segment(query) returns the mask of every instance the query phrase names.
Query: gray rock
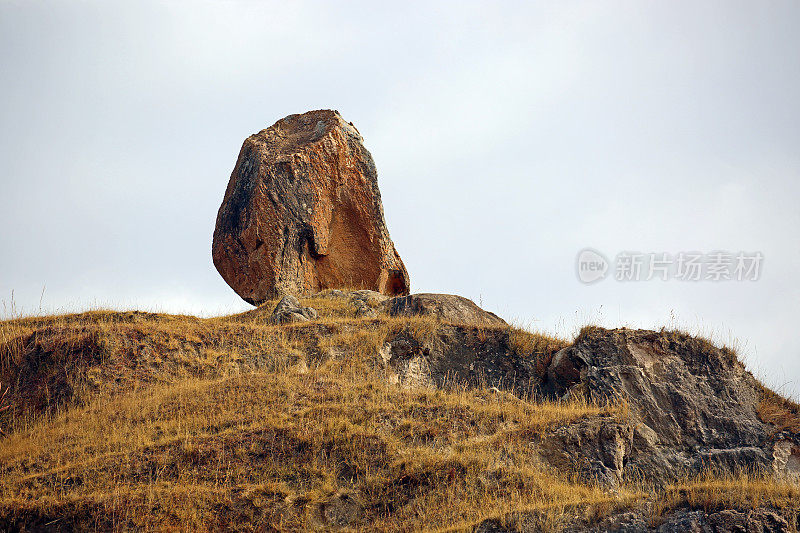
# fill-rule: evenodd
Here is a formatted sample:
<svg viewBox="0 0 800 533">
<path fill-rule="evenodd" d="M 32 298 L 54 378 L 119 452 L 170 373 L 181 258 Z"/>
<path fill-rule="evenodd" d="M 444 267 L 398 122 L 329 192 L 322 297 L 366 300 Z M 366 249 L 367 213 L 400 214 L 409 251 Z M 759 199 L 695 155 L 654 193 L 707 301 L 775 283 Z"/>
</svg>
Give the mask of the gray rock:
<svg viewBox="0 0 800 533">
<path fill-rule="evenodd" d="M 774 512 L 766 509 L 754 509 L 748 513 L 746 525 L 746 531 L 749 533 L 787 533 L 792 530 L 787 520 L 781 516 Z"/>
<path fill-rule="evenodd" d="M 386 300 L 382 305 L 383 310 L 391 316 L 433 316 L 443 321 L 460 324 L 493 325 L 506 325 L 505 321 L 493 313 L 483 310 L 471 300 L 457 295 L 424 293 L 398 297 Z"/>
<path fill-rule="evenodd" d="M 696 460 L 693 470 L 698 471 L 705 470 L 735 472 L 739 471 L 746 472 L 758 471 L 767 472 L 770 460 L 766 452 L 761 448 L 750 446 L 744 446 L 725 449 L 712 449 L 699 451 Z"/>
<path fill-rule="evenodd" d="M 378 311 L 375 309 L 383 302 L 390 298 L 378 292 L 365 289 L 353 291 L 345 291 L 337 289 L 333 289 L 326 292 L 324 297 L 340 299 L 347 299 L 349 305 L 353 308 L 355 316 L 361 318 L 378 318 Z"/>
<path fill-rule="evenodd" d="M 379 292 L 365 289 L 360 290 L 352 291 L 349 295 L 352 300 L 360 300 L 371 306 L 375 306 L 391 298 Z"/>
<path fill-rule="evenodd" d="M 356 317 L 363 318 L 377 318 L 378 314 L 377 311 L 368 305 L 362 300 L 354 300 L 350 303 L 354 309 Z"/>
<path fill-rule="evenodd" d="M 729 470 L 741 469 L 765 469 L 772 464 L 772 445 L 770 441 L 770 428 L 759 420 L 757 409 L 760 398 L 759 385 L 732 353 L 715 347 L 706 341 L 678 333 L 612 329 L 585 328 L 574 344 L 554 356 L 541 387 L 542 394 L 555 398 L 583 395 L 594 401 L 626 401 L 630 407 L 633 442 L 630 455 L 625 457 L 625 472 L 637 471 L 647 478 L 666 482 L 711 465 Z"/>
<path fill-rule="evenodd" d="M 386 377 L 389 383 L 403 386 L 409 388 L 430 388 L 435 386 L 428 360 L 424 353 L 409 342 L 401 339 L 397 339 L 391 342 L 386 343 L 380 353 L 381 359 L 385 365 Z"/>
<path fill-rule="evenodd" d="M 788 522 L 778 514 L 770 510 L 761 508 L 749 510 L 726 509 L 714 512 L 681 508 L 667 512 L 654 524 L 648 521 L 642 509 L 625 511 L 606 517 L 595 525 L 575 523 L 567 526 L 561 531 L 590 531 L 596 533 L 606 532 L 623 533 L 646 533 L 650 532 L 667 533 L 699 532 L 706 533 L 781 533 L 791 531 Z"/>
<path fill-rule="evenodd" d="M 350 301 L 350 305 L 354 308 L 356 316 L 362 318 L 377 318 L 379 312 L 372 306 L 377 306 L 382 302 L 389 298 L 375 291 L 365 290 L 351 292 Z"/>
<path fill-rule="evenodd" d="M 652 524 L 646 519 L 641 510 L 627 511 L 607 517 L 598 524 L 592 527 L 582 527 L 568 528 L 563 531 L 590 531 L 594 533 L 648 533 L 652 532 L 663 533 L 710 533 L 714 531 L 707 522 L 705 513 L 701 511 L 695 511 L 684 509 L 679 509 L 669 513 L 661 518 L 656 524 Z"/>
<path fill-rule="evenodd" d="M 625 459 L 630 455 L 633 441 L 633 428 L 627 424 L 621 424 L 607 418 L 588 418 L 564 427 L 558 428 L 543 437 L 539 449 L 545 459 L 561 471 L 577 471 L 588 481 L 596 482 L 610 489 L 616 488 L 623 480 Z"/>
<path fill-rule="evenodd" d="M 479 326 L 442 324 L 427 335 L 409 328 L 390 335 L 379 356 L 387 371 L 387 377 L 405 385 L 431 385 L 445 388 L 463 385 L 493 387 L 506 391 L 512 391 L 522 396 L 533 391 L 540 380 L 536 375 L 537 354 L 520 355 L 509 345 L 509 328 L 484 329 Z M 413 373 L 408 373 L 404 370 L 410 363 Z"/>
<path fill-rule="evenodd" d="M 601 532 L 612 531 L 616 533 L 647 533 L 650 529 L 647 522 L 641 512 L 632 511 L 628 511 L 604 518 L 600 523 L 594 527 L 586 527 L 582 529 L 594 532 Z"/>
<path fill-rule="evenodd" d="M 781 516 L 767 509 L 754 509 L 747 512 L 729 509 L 710 514 L 705 518 L 715 533 L 779 533 L 791 531 L 788 522 Z"/>
<path fill-rule="evenodd" d="M 773 471 L 777 476 L 798 482 L 800 482 L 800 443 L 800 435 L 795 435 L 785 432 L 777 436 L 773 449 L 773 459 L 772 463 Z"/>
<path fill-rule="evenodd" d="M 747 514 L 734 510 L 725 510 L 711 514 L 707 518 L 709 524 L 716 533 L 746 533 L 747 529 L 746 525 L 747 519 Z"/>
<path fill-rule="evenodd" d="M 659 533 L 712 533 L 705 519 L 705 513 L 701 511 L 688 511 L 680 510 L 666 518 L 668 519 L 655 530 Z"/>
<path fill-rule="evenodd" d="M 282 324 L 294 322 L 299 322 L 312 320 L 317 318 L 318 314 L 314 308 L 310 307 L 303 307 L 297 298 L 291 295 L 286 295 L 279 301 L 269 318 L 269 322 L 276 324 Z"/>
</svg>

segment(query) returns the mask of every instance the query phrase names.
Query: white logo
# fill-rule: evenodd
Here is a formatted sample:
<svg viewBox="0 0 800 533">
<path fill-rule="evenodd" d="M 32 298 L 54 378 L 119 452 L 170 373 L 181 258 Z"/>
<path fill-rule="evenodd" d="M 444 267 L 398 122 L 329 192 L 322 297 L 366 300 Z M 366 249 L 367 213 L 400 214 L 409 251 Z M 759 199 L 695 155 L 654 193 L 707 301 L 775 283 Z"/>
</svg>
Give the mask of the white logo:
<svg viewBox="0 0 800 533">
<path fill-rule="evenodd" d="M 587 248 L 578 253 L 576 265 L 578 279 L 582 282 L 588 284 L 596 282 L 605 278 L 609 268 L 609 262 L 604 256 L 595 250 Z"/>
</svg>

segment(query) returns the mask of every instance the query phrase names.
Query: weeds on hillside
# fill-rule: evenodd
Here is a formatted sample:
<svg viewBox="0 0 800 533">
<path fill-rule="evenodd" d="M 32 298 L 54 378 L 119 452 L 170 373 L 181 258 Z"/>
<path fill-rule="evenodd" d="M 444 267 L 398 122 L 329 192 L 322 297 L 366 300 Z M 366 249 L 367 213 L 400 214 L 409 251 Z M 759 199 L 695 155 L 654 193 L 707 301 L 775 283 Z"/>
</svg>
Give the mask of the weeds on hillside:
<svg viewBox="0 0 800 533">
<path fill-rule="evenodd" d="M 562 339 L 540 334 L 534 334 L 524 329 L 513 326 L 509 328 L 508 343 L 512 350 L 519 355 L 532 357 L 536 358 L 535 370 L 538 375 L 544 375 L 554 356 L 558 351 L 570 345 L 570 343 Z"/>
<path fill-rule="evenodd" d="M 188 380 L 97 400 L 11 435 L 0 452 L 0 520 L 25 513 L 43 518 L 66 516 L 69 521 L 103 529 L 109 516 L 125 529 L 163 529 L 183 525 L 192 529 L 225 529 L 244 519 L 289 531 L 333 526 L 343 512 L 351 528 L 366 524 L 384 530 L 458 527 L 521 509 L 563 509 L 567 506 L 606 505 L 613 508 L 641 497 L 626 490 L 615 496 L 543 467 L 530 443 L 537 434 L 587 416 L 616 416 L 616 409 L 581 402 L 531 403 L 484 389 L 412 390 L 390 386 L 371 375 L 367 367 L 330 360 L 312 371 L 285 370 L 217 380 Z"/>
<path fill-rule="evenodd" d="M 762 388 L 762 397 L 758 407 L 758 413 L 759 417 L 763 422 L 774 425 L 778 431 L 783 431 L 800 432 L 800 405 L 766 388 Z"/>
<path fill-rule="evenodd" d="M 20 383 L 13 397 L 14 427 L 23 427 L 40 414 L 49 415 L 72 404 L 88 401 L 93 395 L 128 390 L 132 387 L 189 378 L 210 378 L 277 370 L 298 365 L 313 368 L 332 358 L 347 364 L 357 364 L 380 370 L 379 352 L 389 337 L 407 330 L 420 343 L 435 342 L 443 327 L 453 326 L 429 316 L 364 318 L 354 316 L 354 309 L 347 298 L 316 296 L 302 301 L 319 309 L 319 318 L 313 321 L 280 326 L 267 323 L 274 302 L 269 302 L 256 309 L 236 315 L 209 319 L 139 312 L 92 311 L 88 313 L 18 318 L 0 323 L 0 381 Z M 535 362 L 537 370 L 544 370 L 555 352 L 567 342 L 507 326 L 483 327 L 456 325 L 467 329 L 468 337 L 480 342 L 481 336 L 506 339 L 509 349 L 521 357 Z"/>
<path fill-rule="evenodd" d="M 417 339 L 435 341 L 444 324 L 431 317 L 357 318 L 345 298 L 321 298 L 303 303 L 317 308 L 321 316 L 316 321 L 278 326 L 266 323 L 274 302 L 239 315 L 207 319 L 146 313 L 96 312 L 0 322 L 0 373 L 30 357 L 55 363 L 42 377 L 66 376 L 73 391 L 82 382 L 91 390 L 82 402 L 67 401 L 47 416 L 13 427 L 0 450 L 0 523 L 44 524 L 56 519 L 65 527 L 91 530 L 238 529 L 296 530 L 370 527 L 377 530 L 470 529 L 487 518 L 503 523 L 523 513 L 535 514 L 543 529 L 557 529 L 558 522 L 584 512 L 590 520 L 642 502 L 646 496 L 637 487 L 622 487 L 614 494 L 580 480 L 574 473 L 556 472 L 542 463 L 534 443 L 548 432 L 589 416 L 628 420 L 627 404 L 596 405 L 579 396 L 568 402 L 544 402 L 485 387 L 431 390 L 392 387 L 383 380 L 378 352 L 389 337 L 408 330 Z M 658 516 L 677 506 L 789 505 L 800 498 L 798 487 L 755 477 L 724 478 L 709 476 L 669 487 L 651 499 Z M 569 343 L 508 326 L 462 326 L 470 343 L 499 337 L 512 352 L 530 359 L 542 373 L 554 354 Z M 797 407 L 765 396 L 760 416 L 792 426 Z M 26 394 L 42 384 L 34 381 Z M 53 392 L 45 380 L 42 391 Z"/>
<path fill-rule="evenodd" d="M 613 505 L 639 496 L 625 492 L 617 497 L 542 468 L 529 440 L 550 428 L 602 413 L 614 417 L 614 406 L 598 407 L 585 402 L 535 403 L 487 389 L 411 390 L 389 386 L 382 380 L 379 353 L 388 336 L 407 330 L 420 340 L 434 339 L 443 323 L 431 317 L 356 318 L 346 299 L 323 298 L 303 303 L 317 307 L 321 317 L 313 322 L 276 326 L 265 320 L 274 303 L 239 315 L 204 320 L 155 314 L 102 312 L 22 319 L 0 323 L 3 338 L 11 340 L 13 365 L 36 350 L 48 352 L 59 366 L 75 359 L 63 339 L 88 334 L 100 357 L 84 369 L 69 365 L 71 383 L 96 383 L 86 403 L 66 402 L 61 411 L 20 426 L 0 451 L 0 521 L 22 516 L 46 522 L 57 518 L 92 529 L 160 529 L 183 526 L 195 529 L 223 529 L 244 524 L 261 524 L 292 530 L 334 526 L 342 515 L 352 524 L 370 524 L 382 529 L 456 527 L 525 508 L 559 515 L 567 505 Z M 548 358 L 561 343 L 508 327 L 510 348 L 523 355 Z M 472 335 L 494 333 L 479 328 Z"/>
<path fill-rule="evenodd" d="M 787 480 L 778 480 L 766 473 L 742 472 L 735 474 L 722 474 L 709 470 L 682 482 L 670 485 L 655 497 L 650 512 L 650 525 L 658 526 L 665 514 L 677 508 L 687 506 L 693 509 L 701 509 L 707 512 L 714 512 L 726 509 L 741 509 L 768 508 L 780 511 L 790 511 L 790 515 L 800 511 L 800 484 Z"/>
<path fill-rule="evenodd" d="M 0 414 L 7 410 L 11 407 L 7 403 L 6 398 L 9 390 L 6 386 L 5 389 L 0 381 Z M 3 429 L 2 425 L 0 425 L 0 435 L 4 435 L 6 434 Z"/>
</svg>

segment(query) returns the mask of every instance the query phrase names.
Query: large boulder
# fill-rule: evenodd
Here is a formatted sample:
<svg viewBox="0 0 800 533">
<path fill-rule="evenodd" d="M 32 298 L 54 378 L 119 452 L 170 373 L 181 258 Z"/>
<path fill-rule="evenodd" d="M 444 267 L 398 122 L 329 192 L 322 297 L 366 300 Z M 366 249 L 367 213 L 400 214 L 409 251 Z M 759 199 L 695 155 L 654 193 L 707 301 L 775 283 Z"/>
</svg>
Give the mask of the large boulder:
<svg viewBox="0 0 800 533">
<path fill-rule="evenodd" d="M 212 247 L 213 262 L 225 281 L 246 301 L 255 305 L 284 294 L 306 295 L 330 288 L 371 289 L 391 296 L 409 294 L 409 275 L 391 240 L 385 223 L 375 164 L 358 131 L 335 111 L 321 110 L 288 116 L 245 140 L 218 213 Z"/>
<path fill-rule="evenodd" d="M 381 304 L 384 311 L 391 316 L 431 316 L 446 322 L 478 325 L 499 326 L 506 325 L 505 321 L 493 313 L 483 310 L 471 300 L 457 295 L 428 293 L 421 293 L 388 299 Z"/>
</svg>

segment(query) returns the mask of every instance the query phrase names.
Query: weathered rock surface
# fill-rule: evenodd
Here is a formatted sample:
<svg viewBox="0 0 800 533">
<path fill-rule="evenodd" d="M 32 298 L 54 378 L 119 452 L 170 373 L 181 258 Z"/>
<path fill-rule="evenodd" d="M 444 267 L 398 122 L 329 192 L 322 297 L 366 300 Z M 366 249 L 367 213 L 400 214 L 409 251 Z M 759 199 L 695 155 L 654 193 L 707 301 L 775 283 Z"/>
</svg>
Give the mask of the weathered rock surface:
<svg viewBox="0 0 800 533">
<path fill-rule="evenodd" d="M 513 343 L 511 329 L 506 327 L 492 328 L 468 324 L 460 325 L 443 323 L 430 332 L 416 331 L 412 328 L 403 329 L 389 336 L 380 352 L 380 357 L 386 369 L 389 380 L 405 386 L 446 387 L 467 385 L 472 386 L 495 387 L 524 397 L 538 391 L 541 360 L 547 360 L 559 347 L 542 345 L 533 351 L 521 351 Z"/>
<path fill-rule="evenodd" d="M 291 295 L 286 295 L 278 303 L 270 316 L 269 321 L 276 324 L 282 324 L 286 323 L 312 320 L 318 317 L 317 311 L 311 307 L 304 307 L 297 298 Z"/>
<path fill-rule="evenodd" d="M 773 471 L 782 474 L 788 479 L 795 482 L 800 482 L 800 434 L 792 434 L 788 432 L 783 432 L 775 438 L 775 443 L 773 447 Z"/>
<path fill-rule="evenodd" d="M 711 468 L 722 472 L 759 471 L 795 479 L 800 478 L 800 435 L 780 431 L 761 420 L 757 411 L 764 389 L 731 352 L 685 334 L 639 330 L 586 328 L 573 345 L 556 352 L 520 353 L 511 345 L 509 329 L 444 323 L 428 334 L 408 329 L 388 337 L 379 354 L 389 381 L 407 387 L 494 386 L 522 395 L 555 399 L 581 396 L 601 404 L 625 402 L 629 407 L 628 418 L 601 417 L 583 420 L 546 432 L 535 442 L 542 458 L 560 470 L 578 471 L 585 478 L 612 489 L 629 479 L 643 479 L 658 486 Z M 405 298 L 393 298 L 383 303 L 386 308 Z"/>
<path fill-rule="evenodd" d="M 471 300 L 457 295 L 425 293 L 419 293 L 406 296 L 396 297 L 386 301 L 382 305 L 383 309 L 391 316 L 434 316 L 443 321 L 464 324 L 489 325 L 505 325 L 505 321 L 493 313 L 483 310 Z"/>
<path fill-rule="evenodd" d="M 683 508 L 673 511 L 655 520 L 646 518 L 641 512 L 627 512 L 611 516 L 592 527 L 576 527 L 571 530 L 583 530 L 595 533 L 607 532 L 642 533 L 652 532 L 663 533 L 687 533 L 691 532 L 704 533 L 782 533 L 792 531 L 786 519 L 769 509 L 759 508 L 742 511 L 731 509 L 716 511 L 694 510 Z"/>
<path fill-rule="evenodd" d="M 796 477 L 800 471 L 800 450 L 797 435 L 779 431 L 760 420 L 757 409 L 762 397 L 761 386 L 731 352 L 716 347 L 706 341 L 679 333 L 619 329 L 586 328 L 573 345 L 556 352 L 521 353 L 511 344 L 509 329 L 444 323 L 428 334 L 408 329 L 389 336 L 379 354 L 390 382 L 411 387 L 445 387 L 461 384 L 496 387 L 521 395 L 555 399 L 581 396 L 601 404 L 625 402 L 629 407 L 629 418 L 621 420 L 612 417 L 585 419 L 547 432 L 535 443 L 543 458 L 558 469 L 579 472 L 586 478 L 612 488 L 630 479 L 644 479 L 659 485 L 712 468 L 725 472 L 762 471 L 784 477 Z M 413 297 L 388 299 L 383 305 L 386 309 Z"/>
<path fill-rule="evenodd" d="M 409 293 L 409 276 L 391 240 L 385 223 L 375 164 L 358 131 L 335 111 L 321 110 L 289 116 L 245 140 L 229 182 L 216 222 L 212 250 L 214 264 L 227 283 L 246 301 L 255 305 L 284 294 L 305 295 L 330 288 L 364 288 L 395 296 Z"/>
<path fill-rule="evenodd" d="M 666 481 L 713 466 L 724 471 L 749 470 L 774 471 L 777 475 L 790 473 L 792 444 L 776 440 L 774 429 L 758 419 L 757 408 L 761 397 L 759 384 L 730 351 L 718 348 L 703 340 L 676 333 L 618 329 L 586 328 L 574 344 L 554 355 L 541 386 L 542 394 L 560 398 L 581 394 L 596 401 L 627 401 L 630 407 L 631 450 L 624 456 L 625 473 L 642 472 L 646 478 Z M 571 426 L 561 430 L 573 434 L 571 439 L 563 439 L 565 453 L 588 454 L 587 461 L 598 461 L 612 468 L 601 452 L 606 445 L 601 442 L 595 453 L 569 442 L 579 442 L 584 428 Z M 608 445 L 618 448 L 615 434 Z"/>
<path fill-rule="evenodd" d="M 633 441 L 633 428 L 628 424 L 618 422 L 610 418 L 590 418 L 555 430 L 544 438 L 539 448 L 541 454 L 552 465 L 563 471 L 576 471 L 588 480 L 595 481 L 608 488 L 614 488 L 624 481 L 624 471 L 625 463 L 631 452 Z"/>
<path fill-rule="evenodd" d="M 615 533 L 788 533 L 794 530 L 786 519 L 774 510 L 766 508 L 745 509 L 705 510 L 680 507 L 669 511 L 660 516 L 651 516 L 643 509 L 627 510 L 610 515 L 597 522 L 588 522 L 582 519 L 566 520 L 558 525 L 554 530 L 566 532 Z M 478 524 L 473 531 L 477 533 L 519 533 L 536 532 L 553 529 L 553 525 L 546 529 L 537 524 L 537 514 L 521 512 L 513 514 L 503 522 L 496 519 L 488 519 Z"/>
</svg>

